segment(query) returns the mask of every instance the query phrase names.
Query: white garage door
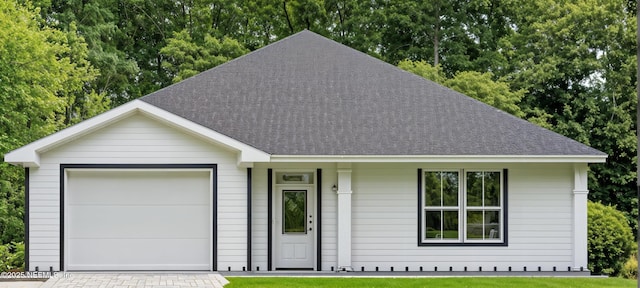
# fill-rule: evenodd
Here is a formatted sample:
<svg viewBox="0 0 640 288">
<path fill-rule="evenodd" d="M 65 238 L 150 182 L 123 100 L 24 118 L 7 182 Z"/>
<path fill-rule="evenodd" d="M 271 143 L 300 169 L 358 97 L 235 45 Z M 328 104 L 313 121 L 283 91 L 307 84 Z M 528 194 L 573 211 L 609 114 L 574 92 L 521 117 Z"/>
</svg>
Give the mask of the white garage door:
<svg viewBox="0 0 640 288">
<path fill-rule="evenodd" d="M 165 170 L 161 169 L 145 170 L 105 170 L 80 169 L 67 170 L 65 224 L 65 257 L 68 270 L 210 270 L 212 261 L 212 245 L 211 172 L 202 170 Z"/>
</svg>

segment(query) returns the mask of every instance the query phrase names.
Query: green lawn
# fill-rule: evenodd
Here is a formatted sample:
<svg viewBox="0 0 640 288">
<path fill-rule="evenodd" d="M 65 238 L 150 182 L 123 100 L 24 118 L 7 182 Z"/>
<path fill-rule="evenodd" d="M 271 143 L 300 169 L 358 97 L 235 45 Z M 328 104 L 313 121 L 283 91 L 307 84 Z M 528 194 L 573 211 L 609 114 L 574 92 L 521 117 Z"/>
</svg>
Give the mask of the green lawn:
<svg viewBox="0 0 640 288">
<path fill-rule="evenodd" d="M 525 288 L 529 287 L 534 288 L 602 288 L 613 287 L 617 288 L 636 287 L 636 281 L 618 278 L 559 278 L 525 277 L 470 277 L 448 278 L 357 278 L 337 277 L 333 278 L 325 277 L 311 278 L 303 277 L 299 278 L 279 277 L 226 277 L 231 282 L 224 288 L 259 287 L 272 287 L 276 288 L 289 287 L 350 287 L 374 288 L 401 287 L 436 287 L 459 288 L 505 288 L 510 287 Z"/>
</svg>

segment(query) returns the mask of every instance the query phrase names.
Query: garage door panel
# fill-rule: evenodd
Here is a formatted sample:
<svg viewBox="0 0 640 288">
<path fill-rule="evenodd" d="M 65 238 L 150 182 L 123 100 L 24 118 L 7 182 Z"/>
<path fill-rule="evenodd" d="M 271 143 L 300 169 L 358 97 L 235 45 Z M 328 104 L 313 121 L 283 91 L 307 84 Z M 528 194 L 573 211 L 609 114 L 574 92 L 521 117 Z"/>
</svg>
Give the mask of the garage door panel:
<svg viewBox="0 0 640 288">
<path fill-rule="evenodd" d="M 68 260 L 67 269 L 72 270 L 210 270 L 212 253 L 212 219 L 211 172 L 199 170 L 171 170 L 153 169 L 144 171 L 140 170 L 116 169 L 112 170 L 71 170 L 67 172 L 65 220 L 66 225 L 65 234 Z"/>
<path fill-rule="evenodd" d="M 209 177 L 209 172 L 203 171 L 186 172 L 182 171 L 170 171 L 166 172 L 158 171 L 149 172 L 141 171 L 71 171 L 68 178 L 73 180 L 73 193 L 66 198 L 68 205 L 82 205 L 86 204 L 103 205 L 162 205 L 166 204 L 175 205 L 207 205 L 211 200 L 208 193 L 201 192 L 211 190 L 211 183 Z M 101 185 L 97 183 L 108 183 L 108 185 Z"/>
<path fill-rule="evenodd" d="M 210 226 L 211 211 L 209 211 L 209 206 L 199 206 L 69 206 L 69 215 L 83 215 L 83 217 L 75 217 L 70 220 L 70 225 L 75 228 L 70 231 L 69 237 L 74 238 L 174 238 L 178 235 L 182 238 L 202 238 L 209 237 L 211 231 Z"/>
<path fill-rule="evenodd" d="M 206 263 L 210 262 L 210 250 L 204 251 L 197 248 L 210 247 L 209 238 L 204 239 L 117 239 L 72 239 L 69 244 L 73 247 L 75 251 L 69 260 L 73 265 L 68 266 L 70 270 L 92 270 L 96 269 L 115 270 L 147 270 L 151 269 L 178 270 L 205 270 L 210 267 Z"/>
</svg>

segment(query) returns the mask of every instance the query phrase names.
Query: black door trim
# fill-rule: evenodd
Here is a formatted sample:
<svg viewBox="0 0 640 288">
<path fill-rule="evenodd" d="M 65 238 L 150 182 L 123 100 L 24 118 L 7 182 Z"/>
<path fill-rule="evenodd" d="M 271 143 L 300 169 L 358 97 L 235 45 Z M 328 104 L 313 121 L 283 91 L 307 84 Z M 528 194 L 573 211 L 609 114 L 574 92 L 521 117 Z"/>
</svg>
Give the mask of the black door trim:
<svg viewBox="0 0 640 288">
<path fill-rule="evenodd" d="M 272 196 L 273 198 L 273 169 L 269 168 L 267 171 L 267 199 L 268 217 L 267 221 L 268 225 L 267 229 L 268 233 L 267 238 L 268 236 L 267 243 L 267 271 L 272 271 L 272 263 L 273 253 L 272 249 L 273 241 L 273 230 L 272 232 L 273 226 L 272 222 L 273 216 L 273 206 L 272 208 L 273 201 Z"/>
<path fill-rule="evenodd" d="M 24 217 L 24 238 L 25 236 L 24 243 L 24 270 L 29 271 L 30 260 L 29 262 L 30 237 L 29 233 L 30 219 L 30 171 L 28 167 L 24 167 L 24 198 L 24 210 L 25 208 Z"/>
<path fill-rule="evenodd" d="M 321 254 L 322 252 L 322 201 L 322 169 L 317 169 L 316 174 L 316 206 L 316 220 L 315 218 L 316 224 L 316 235 L 315 233 L 316 241 L 316 270 L 321 272 L 322 268 Z"/>
<path fill-rule="evenodd" d="M 247 168 L 247 253 L 247 271 L 252 271 L 252 168 Z"/>
</svg>

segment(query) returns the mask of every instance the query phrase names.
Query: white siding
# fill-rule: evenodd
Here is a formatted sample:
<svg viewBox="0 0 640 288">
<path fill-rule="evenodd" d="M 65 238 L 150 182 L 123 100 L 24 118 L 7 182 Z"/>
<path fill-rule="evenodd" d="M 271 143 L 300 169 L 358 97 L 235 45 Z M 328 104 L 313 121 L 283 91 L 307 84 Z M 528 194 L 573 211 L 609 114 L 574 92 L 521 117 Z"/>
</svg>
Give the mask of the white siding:
<svg viewBox="0 0 640 288">
<path fill-rule="evenodd" d="M 135 115 L 81 137 L 52 150 L 42 153 L 40 168 L 30 168 L 30 225 L 29 270 L 34 270 L 37 266 L 41 270 L 60 269 L 59 264 L 59 228 L 60 164 L 217 164 L 218 180 L 218 237 L 218 269 L 241 271 L 246 264 L 246 169 L 237 167 L 235 153 L 140 115 Z"/>
<path fill-rule="evenodd" d="M 514 271 L 522 271 L 526 265 L 528 271 L 536 271 L 539 265 L 544 271 L 551 271 L 555 265 L 559 271 L 566 271 L 572 264 L 572 209 L 573 169 L 571 165 L 559 164 L 460 164 L 353 164 L 352 223 L 352 265 L 355 270 L 374 271 L 377 267 L 382 271 L 388 271 L 393 267 L 395 271 L 404 271 L 406 266 L 412 271 L 418 271 L 422 266 L 425 271 L 433 271 L 436 266 L 439 271 L 445 271 L 452 267 L 454 271 L 463 271 L 465 266 L 470 271 L 478 271 L 479 267 L 484 271 L 492 271 L 496 266 L 499 271 L 505 271 L 511 266 Z M 508 169 L 508 247 L 419 247 L 417 221 L 417 168 L 434 169 L 453 168 Z"/>
<path fill-rule="evenodd" d="M 336 252 L 336 232 L 337 222 L 336 217 L 337 213 L 336 209 L 337 197 L 336 193 L 330 189 L 336 182 L 336 168 L 335 164 L 318 163 L 309 164 L 303 163 L 272 163 L 270 164 L 256 164 L 253 170 L 252 207 L 252 246 L 253 250 L 252 261 L 252 268 L 255 272 L 257 267 L 262 271 L 267 271 L 268 239 L 268 202 L 267 198 L 268 188 L 267 181 L 268 167 L 275 171 L 282 170 L 305 170 L 314 171 L 317 169 L 322 169 L 322 209 L 321 213 L 322 221 L 322 236 L 320 240 L 322 249 L 321 257 L 322 263 L 322 270 L 327 271 L 336 266 L 337 257 Z"/>
<path fill-rule="evenodd" d="M 480 267 L 485 271 L 492 271 L 494 266 L 503 271 L 511 267 L 515 271 L 542 269 L 548 271 L 555 267 L 562 272 L 572 265 L 573 254 L 573 203 L 573 166 L 569 164 L 480 164 L 354 163 L 352 167 L 352 267 L 358 272 L 363 266 L 366 271 L 374 271 L 377 266 L 381 271 L 409 269 L 416 272 L 421 267 L 426 271 L 453 269 L 475 271 Z M 29 269 L 59 270 L 59 226 L 60 164 L 209 164 L 217 164 L 218 188 L 218 229 L 217 269 L 239 271 L 246 267 L 246 214 L 246 169 L 237 167 L 236 153 L 141 115 L 135 115 L 41 154 L 41 167 L 30 169 L 30 232 Z M 508 247 L 418 247 L 417 242 L 417 168 L 432 169 L 509 169 L 508 196 Z M 314 171 L 322 168 L 322 238 L 317 240 L 322 244 L 322 270 L 327 271 L 336 266 L 337 216 L 337 195 L 330 189 L 337 181 L 336 163 L 256 163 L 253 169 L 252 205 L 252 270 L 267 271 L 267 169 L 281 170 L 300 169 Z"/>
</svg>

